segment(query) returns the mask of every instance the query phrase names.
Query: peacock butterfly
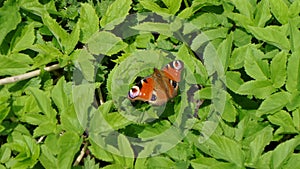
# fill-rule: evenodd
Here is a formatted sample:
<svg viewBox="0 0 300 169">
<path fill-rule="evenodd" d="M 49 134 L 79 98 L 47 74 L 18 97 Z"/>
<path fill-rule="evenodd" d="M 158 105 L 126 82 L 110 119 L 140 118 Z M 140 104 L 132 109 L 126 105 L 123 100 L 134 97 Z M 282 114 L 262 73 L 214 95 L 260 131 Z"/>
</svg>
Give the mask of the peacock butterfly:
<svg viewBox="0 0 300 169">
<path fill-rule="evenodd" d="M 137 85 L 132 87 L 128 93 L 128 97 L 131 101 L 140 100 L 142 101 L 146 101 L 153 105 L 161 105 L 165 104 L 168 100 L 174 98 L 177 94 L 178 88 L 178 84 L 181 80 L 181 71 L 182 71 L 184 67 L 184 63 L 180 60 L 176 60 L 171 62 L 164 67 L 160 70 L 156 68 L 154 68 L 154 73 L 151 75 L 141 80 Z"/>
</svg>

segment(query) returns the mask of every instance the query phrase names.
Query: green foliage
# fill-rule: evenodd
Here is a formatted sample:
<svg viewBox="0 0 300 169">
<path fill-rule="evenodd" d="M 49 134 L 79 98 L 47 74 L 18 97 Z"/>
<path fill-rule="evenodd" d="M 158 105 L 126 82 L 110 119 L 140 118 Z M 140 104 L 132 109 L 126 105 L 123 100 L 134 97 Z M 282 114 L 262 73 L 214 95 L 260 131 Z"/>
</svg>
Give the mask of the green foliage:
<svg viewBox="0 0 300 169">
<path fill-rule="evenodd" d="M 4 0 L 0 6 L 0 168 L 174 168 L 299 168 L 300 122 L 300 1 L 268 0 L 134 0 L 75 1 L 71 0 Z M 131 103 L 126 95 L 138 76 L 145 77 L 152 73 L 154 67 L 161 68 L 171 61 L 177 59 L 183 61 L 185 67 L 182 73 L 182 80 L 179 84 L 179 95 L 164 105 L 159 107 L 140 102 Z M 53 64 L 58 64 L 60 69 L 47 71 Z M 13 83 L 5 83 L 8 77 L 13 77 Z M 196 84 L 203 87 L 191 93 Z"/>
</svg>

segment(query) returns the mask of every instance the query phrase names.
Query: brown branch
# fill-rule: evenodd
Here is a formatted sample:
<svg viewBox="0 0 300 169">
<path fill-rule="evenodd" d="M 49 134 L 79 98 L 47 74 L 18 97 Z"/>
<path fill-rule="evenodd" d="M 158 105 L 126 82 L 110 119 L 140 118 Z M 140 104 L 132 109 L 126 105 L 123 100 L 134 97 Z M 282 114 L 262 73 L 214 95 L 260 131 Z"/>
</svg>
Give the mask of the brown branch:
<svg viewBox="0 0 300 169">
<path fill-rule="evenodd" d="M 23 74 L 15 76 L 5 78 L 1 79 L 0 80 L 0 85 L 3 85 L 11 83 L 18 82 L 24 80 L 40 75 L 41 71 L 42 70 L 37 70 Z M 56 70 L 60 68 L 59 64 L 55 64 L 44 68 L 44 70 L 49 72 L 52 71 Z"/>
<path fill-rule="evenodd" d="M 86 142 L 85 141 L 84 146 L 81 150 L 81 151 L 79 155 L 76 159 L 76 160 L 73 165 L 73 166 L 77 166 L 80 162 L 84 156 L 85 154 L 85 152 L 87 148 L 88 144 L 88 142 Z"/>
</svg>

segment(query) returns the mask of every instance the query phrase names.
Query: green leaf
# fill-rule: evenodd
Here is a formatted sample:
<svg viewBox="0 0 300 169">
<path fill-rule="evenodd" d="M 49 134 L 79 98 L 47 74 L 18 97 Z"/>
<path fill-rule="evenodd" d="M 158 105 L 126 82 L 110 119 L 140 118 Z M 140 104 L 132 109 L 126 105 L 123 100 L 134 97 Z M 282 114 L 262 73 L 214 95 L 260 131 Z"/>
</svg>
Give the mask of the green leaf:
<svg viewBox="0 0 300 169">
<path fill-rule="evenodd" d="M 171 28 L 170 24 L 165 23 L 153 22 L 144 22 L 142 23 L 141 23 L 137 25 L 132 27 L 134 29 L 142 31 L 153 32 L 159 32 L 157 33 L 162 34 L 168 36 L 172 36 L 173 34 L 172 30 L 171 32 Z"/>
<path fill-rule="evenodd" d="M 41 144 L 41 154 L 39 158 L 39 160 L 43 166 L 43 167 L 48 168 L 57 167 L 55 168 L 59 167 L 57 165 L 57 160 L 47 146 L 43 144 L 42 146 Z"/>
<path fill-rule="evenodd" d="M 238 94 L 247 95 L 253 95 L 258 98 L 265 98 L 277 90 L 274 88 L 272 83 L 268 80 L 252 80 L 247 82 L 246 82 L 240 86 L 240 87 L 237 91 Z"/>
<path fill-rule="evenodd" d="M 270 12 L 269 4 L 269 0 L 263 0 L 258 3 L 256 11 L 257 11 L 255 15 L 255 25 L 259 27 L 264 27 L 268 20 L 270 20 L 272 16 Z"/>
<path fill-rule="evenodd" d="M 11 158 L 11 154 L 12 152 L 8 145 L 9 144 L 3 144 L 0 149 L 0 161 L 1 163 L 5 163 Z"/>
<path fill-rule="evenodd" d="M 171 168 L 175 167 L 175 162 L 170 159 L 170 158 L 159 156 L 155 157 L 152 157 L 147 160 L 146 164 L 147 168 Z"/>
<path fill-rule="evenodd" d="M 76 58 L 77 59 L 73 59 L 74 65 L 75 63 L 77 70 L 79 71 L 74 73 L 74 77 L 79 77 L 74 80 L 81 81 L 85 80 L 89 82 L 93 82 L 95 81 L 96 71 L 94 63 L 96 59 L 96 58 L 93 57 L 91 53 L 84 49 L 79 49 L 81 50 L 76 50 L 73 54 L 74 58 Z M 82 76 L 84 77 L 81 77 Z M 81 79 L 82 78 L 84 79 Z"/>
<path fill-rule="evenodd" d="M 227 24 L 227 20 L 225 16 L 221 15 L 218 15 L 214 13 L 203 13 L 203 14 L 191 20 L 191 23 L 197 27 L 198 28 L 216 28 L 220 25 L 224 25 Z"/>
<path fill-rule="evenodd" d="M 291 96 L 288 92 L 278 92 L 271 95 L 264 100 L 258 109 L 256 113 L 259 116 L 261 116 L 265 114 L 273 114 L 278 111 L 282 109 L 282 108 L 286 106 L 290 99 L 290 95 Z"/>
<path fill-rule="evenodd" d="M 290 48 L 289 41 L 287 37 L 283 31 L 279 31 L 276 26 L 270 26 L 262 28 L 258 27 L 248 26 L 245 28 L 251 33 L 259 40 L 261 40 L 277 47 L 280 49 L 285 50 L 289 50 Z M 274 36 L 275 35 L 277 36 Z"/>
<path fill-rule="evenodd" d="M 286 86 L 287 90 L 291 92 L 292 94 L 295 91 L 300 91 L 300 56 L 298 52 L 294 53 L 292 53 L 292 54 L 288 60 L 287 71 L 287 79 Z"/>
<path fill-rule="evenodd" d="M 271 63 L 270 65 L 271 75 L 271 79 L 275 88 L 279 88 L 283 86 L 285 84 L 286 76 L 286 67 L 287 57 L 287 53 L 283 52 L 280 52 L 273 58 Z"/>
<path fill-rule="evenodd" d="M 73 132 L 66 132 L 59 138 L 58 142 L 59 148 L 59 152 L 57 157 L 58 163 L 58 168 L 71 168 L 72 163 L 76 154 L 79 150 L 80 146 L 82 142 L 82 138 L 81 138 L 76 134 Z"/>
<path fill-rule="evenodd" d="M 99 169 L 100 168 L 98 162 L 96 165 L 95 160 L 95 158 L 91 158 L 90 156 L 86 157 L 84 159 L 84 169 Z"/>
<path fill-rule="evenodd" d="M 70 93 L 70 91 L 67 91 L 67 85 L 64 77 L 63 77 L 59 79 L 57 83 L 53 88 L 52 90 L 51 97 L 53 100 L 55 104 L 58 108 L 61 111 L 67 108 L 68 106 L 69 101 L 67 95 L 67 93 Z"/>
<path fill-rule="evenodd" d="M 169 13 L 168 9 L 164 8 L 161 8 L 159 5 L 154 2 L 150 0 L 141 0 L 139 1 L 142 6 L 147 9 L 156 13 Z"/>
<path fill-rule="evenodd" d="M 292 116 L 294 125 L 297 130 L 299 131 L 300 129 L 300 113 L 299 109 L 296 109 L 296 110 L 292 112 Z"/>
<path fill-rule="evenodd" d="M 295 91 L 293 92 L 292 93 L 290 98 L 290 102 L 286 105 L 288 106 L 286 106 L 289 111 L 295 110 L 296 108 L 300 107 L 300 92 L 296 91 Z"/>
<path fill-rule="evenodd" d="M 0 55 L 0 61 L 1 59 L 0 66 L 0 76 L 9 75 L 16 75 L 24 73 L 30 70 L 30 66 L 28 64 L 21 62 L 20 62 L 14 58 Z"/>
<path fill-rule="evenodd" d="M 183 0 L 162 0 L 164 4 L 165 4 L 169 11 L 168 13 L 172 14 L 176 14 L 176 13 L 180 8 L 182 1 Z"/>
<path fill-rule="evenodd" d="M 218 46 L 217 51 L 218 56 L 222 64 L 224 71 L 224 73 L 227 69 L 229 64 L 229 59 L 231 55 L 232 44 L 233 40 L 233 34 L 229 34 L 227 38 Z"/>
<path fill-rule="evenodd" d="M 33 44 L 35 39 L 34 28 L 36 24 L 35 22 L 31 22 L 31 23 L 23 27 L 21 27 L 20 34 L 16 33 L 14 39 L 13 37 L 12 43 L 10 47 L 10 50 L 13 52 L 18 52 L 24 50 L 28 48 Z"/>
<path fill-rule="evenodd" d="M 244 82 L 241 78 L 241 74 L 239 72 L 231 71 L 227 71 L 226 74 L 226 87 L 227 87 L 231 90 L 235 92 L 237 92 L 237 91 Z"/>
<path fill-rule="evenodd" d="M 251 49 L 251 46 L 247 45 L 242 47 L 236 48 L 234 48 L 230 59 L 229 67 L 232 69 L 239 69 L 243 67 L 244 66 L 245 56 L 250 54 L 248 54 Z"/>
<path fill-rule="evenodd" d="M 104 148 L 99 145 L 100 144 L 95 143 L 92 139 L 90 140 L 91 146 L 89 146 L 89 149 L 95 157 L 103 161 L 110 162 L 114 161 L 113 160 L 113 156 L 112 158 L 113 155 L 109 152 L 103 149 Z"/>
<path fill-rule="evenodd" d="M 248 18 L 252 18 L 253 16 L 254 7 L 252 5 L 248 0 L 233 0 L 229 1 L 234 4 L 233 5 L 237 8 L 237 11 L 238 9 L 240 13 L 248 17 Z"/>
<path fill-rule="evenodd" d="M 245 60 L 244 65 L 246 73 L 253 78 L 257 80 L 264 80 L 268 79 L 269 75 L 269 65 L 267 61 L 268 60 L 263 60 L 263 56 L 264 54 L 260 51 L 252 47 L 245 57 Z"/>
<path fill-rule="evenodd" d="M 300 137 L 298 136 L 296 136 L 296 137 L 286 141 L 277 146 L 273 152 L 272 151 L 271 162 L 271 168 L 282 168 L 283 166 L 286 162 L 293 154 L 293 151 L 294 153 L 296 147 L 299 146 L 300 142 Z"/>
<path fill-rule="evenodd" d="M 280 111 L 272 115 L 268 116 L 268 120 L 272 123 L 278 126 L 280 126 L 279 127 L 275 133 L 276 134 L 294 133 L 298 133 L 294 126 L 294 124 L 292 118 L 289 113 L 283 110 Z"/>
<path fill-rule="evenodd" d="M 22 8 L 28 11 L 33 14 L 38 16 L 42 16 L 43 14 L 48 13 L 47 10 L 47 9 L 49 10 L 56 11 L 56 8 L 53 7 L 52 9 L 48 8 L 45 7 L 50 7 L 46 4 L 42 4 L 38 2 L 40 1 L 36 0 L 20 0 L 20 4 Z"/>
<path fill-rule="evenodd" d="M 289 158 L 286 163 L 284 163 L 282 168 L 288 168 L 286 169 L 290 168 L 294 168 L 296 166 L 300 166 L 300 154 L 292 154 Z"/>
<path fill-rule="evenodd" d="M 128 46 L 127 45 L 126 43 L 122 41 L 122 39 L 109 32 L 105 31 L 100 31 L 93 35 L 93 37 L 89 39 L 88 46 L 89 51 L 93 54 L 100 55 L 98 54 L 103 54 L 111 56 L 111 55 L 115 54 L 124 49 Z M 104 38 L 105 40 L 105 41 L 103 40 Z"/>
<path fill-rule="evenodd" d="M 20 17 L 18 2 L 13 0 L 9 0 L 4 3 L 4 4 L 0 9 L 0 43 L 1 45 L 3 41 L 7 34 L 13 30 L 16 29 L 17 25 L 21 22 L 21 15 Z M 0 59 L 1 61 L 2 63 L 2 59 Z"/>
<path fill-rule="evenodd" d="M 124 162 L 124 164 L 123 165 L 129 168 L 133 168 L 134 162 L 134 153 L 130 143 L 127 137 L 121 134 L 118 137 L 118 147 L 121 155 L 122 155 Z"/>
<path fill-rule="evenodd" d="M 281 24 L 283 25 L 287 23 L 289 19 L 288 14 L 289 9 L 288 8 L 287 4 L 282 0 L 269 0 L 270 4 L 271 11 L 272 13 Z"/>
<path fill-rule="evenodd" d="M 240 29 L 236 29 L 233 33 L 233 38 L 234 44 L 238 47 L 244 47 L 242 46 L 246 47 L 246 45 L 251 44 L 251 42 L 252 36 L 250 34 L 245 31 Z M 240 48 L 236 48 L 234 49 L 238 49 Z"/>
<path fill-rule="evenodd" d="M 53 18 L 52 19 L 48 13 L 46 13 L 42 15 L 42 18 L 43 22 L 48 28 L 52 33 L 56 39 L 60 46 L 61 50 L 64 50 L 65 46 L 65 43 L 69 37 L 69 35 L 66 30 L 64 30 Z"/>
<path fill-rule="evenodd" d="M 300 44 L 298 43 L 300 40 L 300 32 L 297 25 L 297 21 L 295 18 L 294 20 L 290 20 L 288 26 L 289 26 L 289 30 L 290 40 L 291 48 L 292 52 L 298 52 L 299 54 L 300 50 Z M 299 6 L 298 8 L 300 8 L 300 3 L 299 1 L 295 1 L 293 4 L 296 4 L 298 2 Z"/>
<path fill-rule="evenodd" d="M 191 162 L 190 162 L 192 167 L 195 168 L 214 168 L 218 169 L 216 168 L 223 169 L 236 169 L 240 168 L 238 167 L 234 164 L 230 163 L 222 162 L 213 158 L 203 157 L 198 157 L 195 159 L 191 160 Z"/>
<path fill-rule="evenodd" d="M 54 109 L 53 109 L 51 105 L 51 101 L 49 97 L 47 97 L 45 93 L 42 91 L 36 88 L 30 88 L 30 90 L 33 96 L 34 96 L 37 103 L 41 111 L 45 114 L 47 118 L 53 122 L 57 121 L 56 120 L 56 113 Z"/>
<path fill-rule="evenodd" d="M 56 123 L 46 122 L 45 122 L 41 124 L 34 130 L 33 136 L 36 137 L 37 137 L 50 134 L 52 133 L 56 133 L 57 128 Z"/>
<path fill-rule="evenodd" d="M 89 4 L 85 3 L 83 3 L 82 5 L 81 3 L 80 13 L 80 17 L 79 22 L 81 31 L 81 35 L 80 39 L 83 43 L 87 43 L 90 37 L 91 38 L 99 29 L 99 19 L 94 8 Z"/>
<path fill-rule="evenodd" d="M 123 22 L 129 11 L 130 10 L 132 1 L 130 0 L 116 0 L 107 8 L 106 12 L 102 17 L 100 21 L 100 26 L 106 28 L 111 29 L 111 26 L 117 25 Z"/>
<path fill-rule="evenodd" d="M 250 137 L 246 137 L 247 141 L 249 139 L 251 139 L 249 146 L 250 148 L 249 155 L 248 163 L 253 164 L 253 167 L 255 167 L 261 156 L 264 151 L 266 145 L 267 146 L 272 141 L 273 135 L 273 128 L 269 126 L 268 126 L 264 128 L 259 130 L 259 131 Z"/>
<path fill-rule="evenodd" d="M 235 141 L 224 136 L 212 135 L 209 139 L 202 143 L 198 145 L 199 148 L 205 152 L 210 154 L 213 157 L 218 159 L 222 159 L 232 163 L 239 167 L 242 167 L 244 162 L 244 155 L 240 144 Z"/>
</svg>

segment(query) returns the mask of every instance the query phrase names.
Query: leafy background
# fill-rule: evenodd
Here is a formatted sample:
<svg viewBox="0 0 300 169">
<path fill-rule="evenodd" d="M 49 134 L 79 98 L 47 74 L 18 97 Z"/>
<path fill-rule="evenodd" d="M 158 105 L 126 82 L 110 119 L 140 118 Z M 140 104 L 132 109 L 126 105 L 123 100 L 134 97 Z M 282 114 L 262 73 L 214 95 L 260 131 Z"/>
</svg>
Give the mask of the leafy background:
<svg viewBox="0 0 300 169">
<path fill-rule="evenodd" d="M 294 168 L 300 165 L 299 145 L 300 117 L 300 46 L 300 16 L 300 0 L 162 0 L 114 0 L 97 1 L 51 0 L 1 0 L 0 17 L 0 83 L 0 143 L 0 168 L 176 168 Z M 122 110 L 130 104 L 125 97 L 136 76 L 147 76 L 152 71 L 138 65 L 142 63 L 150 67 L 160 67 L 175 58 L 184 61 L 186 68 L 180 96 L 167 104 L 162 114 L 157 114 L 157 110 L 146 104 L 139 103 L 127 111 Z M 175 124 L 177 119 L 184 121 L 182 114 L 188 112 L 192 115 L 196 104 L 187 100 L 187 92 L 194 83 L 205 87 L 194 94 L 194 101 L 200 99 L 205 101 L 196 112 L 197 117 L 185 119 L 190 131 L 168 151 L 162 151 L 159 147 L 160 141 L 146 149 L 140 149 L 124 136 L 136 137 L 142 139 L 161 133 Z M 139 33 L 120 35 L 114 29 L 120 30 L 125 18 L 130 15 L 137 15 L 137 22 L 128 24 Z M 149 22 L 140 22 L 144 12 L 151 12 L 163 18 Z M 97 140 L 99 132 L 112 139 L 106 142 L 106 149 L 98 145 L 101 140 Z M 216 96 L 211 92 L 217 90 L 225 100 L 223 107 L 216 106 Z M 24 80 L 5 84 L 5 77 L 20 75 Z M 138 52 L 147 52 L 140 55 L 148 56 L 138 62 L 127 61 Z M 167 16 L 174 16 L 191 24 L 195 27 L 189 27 L 175 19 L 170 24 Z M 180 28 L 193 28 L 193 31 L 183 30 L 181 35 L 188 41 L 183 41 L 174 34 Z M 124 117 L 140 116 L 133 111 L 146 115 L 138 121 L 131 121 Z M 200 41 L 204 33 L 212 46 L 201 48 L 204 43 Z M 23 77 L 36 69 L 41 70 L 37 76 Z M 120 134 L 112 135 L 106 129 L 110 126 Z M 157 152 L 155 156 L 137 158 L 142 154 L 149 154 Z M 213 130 L 204 142 L 199 141 L 207 134 L 207 130 Z M 156 63 L 152 57 L 162 57 L 166 60 Z M 56 67 L 49 72 L 43 69 L 50 66 Z M 214 83 L 215 74 L 220 78 Z M 96 101 L 90 96 L 96 93 Z M 177 137 L 175 132 L 168 137 Z M 204 58 L 204 65 L 199 61 Z M 74 76 L 75 71 L 80 78 Z M 199 30 L 199 34 L 192 33 Z"/>
</svg>

